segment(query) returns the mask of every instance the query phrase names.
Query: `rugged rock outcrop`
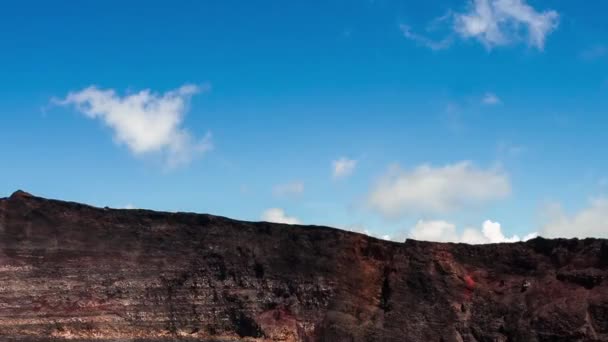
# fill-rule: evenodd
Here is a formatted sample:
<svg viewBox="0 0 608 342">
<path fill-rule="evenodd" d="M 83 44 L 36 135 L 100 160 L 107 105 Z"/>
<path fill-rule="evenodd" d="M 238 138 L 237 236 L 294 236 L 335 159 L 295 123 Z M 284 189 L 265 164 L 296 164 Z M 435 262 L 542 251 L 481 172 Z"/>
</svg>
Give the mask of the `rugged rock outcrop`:
<svg viewBox="0 0 608 342">
<path fill-rule="evenodd" d="M 523 243 L 478 246 L 411 241 L 400 243 L 383 241 L 355 233 L 323 227 L 244 222 L 210 215 L 96 208 L 82 204 L 49 200 L 18 192 L 0 202 L 0 341 L 341 341 L 608 341 L 608 242 L 599 239 L 549 240 L 539 238 Z"/>
</svg>

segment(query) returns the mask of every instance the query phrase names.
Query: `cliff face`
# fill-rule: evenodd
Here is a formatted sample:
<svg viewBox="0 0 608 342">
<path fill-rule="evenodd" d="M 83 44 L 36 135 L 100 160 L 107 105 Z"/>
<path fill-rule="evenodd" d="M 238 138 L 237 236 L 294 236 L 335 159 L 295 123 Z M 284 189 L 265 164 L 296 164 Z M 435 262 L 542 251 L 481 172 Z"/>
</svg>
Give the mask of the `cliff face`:
<svg viewBox="0 0 608 342">
<path fill-rule="evenodd" d="M 208 215 L 101 209 L 80 204 L 42 199 L 20 192 L 0 201 L 0 341 L 10 341 L 341 341 L 608 341 L 608 242 L 601 240 L 534 240 L 524 243 L 476 246 L 409 241 L 399 244 L 330 228 L 243 222 Z"/>
</svg>

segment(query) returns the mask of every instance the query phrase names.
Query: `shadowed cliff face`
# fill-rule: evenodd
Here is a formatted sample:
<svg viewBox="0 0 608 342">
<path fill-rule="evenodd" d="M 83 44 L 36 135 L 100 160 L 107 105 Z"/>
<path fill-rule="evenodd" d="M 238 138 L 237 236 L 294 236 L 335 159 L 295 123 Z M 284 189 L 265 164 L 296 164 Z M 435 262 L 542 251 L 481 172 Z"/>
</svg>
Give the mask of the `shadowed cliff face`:
<svg viewBox="0 0 608 342">
<path fill-rule="evenodd" d="M 409 241 L 402 243 L 382 241 L 359 234 L 329 228 L 243 222 L 215 216 L 135 210 L 100 209 L 80 204 L 42 199 L 20 192 L 0 201 L 0 341 L 10 341 L 400 341 L 608 341 L 608 242 L 601 240 L 534 240 L 524 243 L 476 246 Z"/>
</svg>

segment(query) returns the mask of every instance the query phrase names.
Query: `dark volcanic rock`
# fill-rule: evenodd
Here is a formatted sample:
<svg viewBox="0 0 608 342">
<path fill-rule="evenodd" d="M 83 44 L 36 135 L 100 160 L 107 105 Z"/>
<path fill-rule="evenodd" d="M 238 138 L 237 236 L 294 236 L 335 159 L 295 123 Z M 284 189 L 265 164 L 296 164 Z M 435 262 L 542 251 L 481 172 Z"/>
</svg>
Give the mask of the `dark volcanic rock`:
<svg viewBox="0 0 608 342">
<path fill-rule="evenodd" d="M 537 239 L 524 243 L 476 246 L 408 241 L 401 243 L 382 241 L 363 235 L 329 228 L 243 222 L 215 216 L 135 210 L 101 209 L 75 203 L 47 200 L 21 192 L 0 201 L 0 341 L 9 341 L 335 341 L 540 341 L 608 341 L 607 241 L 593 239 L 555 240 Z"/>
</svg>

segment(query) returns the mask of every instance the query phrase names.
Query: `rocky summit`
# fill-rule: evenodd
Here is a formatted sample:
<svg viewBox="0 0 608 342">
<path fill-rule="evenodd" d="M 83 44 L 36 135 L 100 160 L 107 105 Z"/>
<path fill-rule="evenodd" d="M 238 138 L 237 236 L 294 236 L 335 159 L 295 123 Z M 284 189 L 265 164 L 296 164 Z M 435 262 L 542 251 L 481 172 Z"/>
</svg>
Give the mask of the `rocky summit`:
<svg viewBox="0 0 608 342">
<path fill-rule="evenodd" d="M 238 221 L 211 215 L 97 208 L 76 203 L 44 199 L 20 191 L 0 201 L 0 341 L 396 341 L 608 341 L 608 241 L 596 239 L 550 240 L 539 238 L 523 243 L 484 245 L 434 243 L 408 240 L 403 243 L 384 241 L 356 233 L 325 227 Z"/>
</svg>

